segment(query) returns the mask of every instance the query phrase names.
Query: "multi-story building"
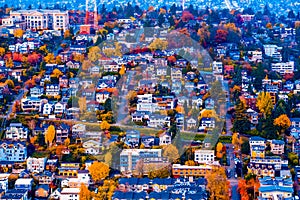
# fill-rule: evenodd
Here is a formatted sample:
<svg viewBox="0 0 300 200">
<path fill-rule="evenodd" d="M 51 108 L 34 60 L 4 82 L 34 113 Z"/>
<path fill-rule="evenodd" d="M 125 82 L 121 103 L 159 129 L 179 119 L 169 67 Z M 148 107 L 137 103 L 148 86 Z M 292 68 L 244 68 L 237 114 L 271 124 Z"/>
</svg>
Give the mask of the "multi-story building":
<svg viewBox="0 0 300 200">
<path fill-rule="evenodd" d="M 213 61 L 212 66 L 214 75 L 215 74 L 222 74 L 223 72 L 223 66 L 222 62 L 217 61 Z"/>
<path fill-rule="evenodd" d="M 1 141 L 0 144 L 0 161 L 9 161 L 22 162 L 26 160 L 27 156 L 27 151 L 25 142 L 6 141 Z"/>
<path fill-rule="evenodd" d="M 271 66 L 272 70 L 277 72 L 283 75 L 284 74 L 289 73 L 293 73 L 295 68 L 294 67 L 294 61 L 290 61 L 288 62 L 272 63 Z"/>
<path fill-rule="evenodd" d="M 63 188 L 61 192 L 60 199 L 61 200 L 79 200 L 80 198 L 80 194 L 79 196 L 80 190 L 80 188 Z"/>
<path fill-rule="evenodd" d="M 248 166 L 248 172 L 251 173 L 255 174 L 259 176 L 270 176 L 272 177 L 279 176 L 279 171 L 288 167 L 288 162 L 287 160 L 283 160 L 278 156 L 273 156 L 267 157 L 267 156 L 263 158 L 257 158 L 259 157 L 253 158 L 251 158 L 249 163 Z"/>
<path fill-rule="evenodd" d="M 22 123 L 11 123 L 7 128 L 5 133 L 5 137 L 6 139 L 15 140 L 26 140 L 28 136 L 28 128 L 27 128 L 22 125 Z"/>
<path fill-rule="evenodd" d="M 40 112 L 41 110 L 42 100 L 38 98 L 30 97 L 25 97 L 27 98 L 22 98 L 21 101 L 21 109 L 25 112 L 38 112 L 36 111 Z"/>
<path fill-rule="evenodd" d="M 44 158 L 37 158 L 29 157 L 27 160 L 27 170 L 30 172 L 37 172 L 35 173 L 43 172 L 45 169 L 45 167 L 47 159 L 46 157 Z"/>
<path fill-rule="evenodd" d="M 215 156 L 214 154 L 214 150 L 206 150 L 198 149 L 200 150 L 195 150 L 195 156 L 194 158 L 195 162 L 209 164 L 209 163 L 213 163 L 214 161 Z"/>
<path fill-rule="evenodd" d="M 160 157 L 162 157 L 162 149 L 123 149 L 120 155 L 120 171 L 123 172 L 132 172 L 135 168 L 138 161 L 138 160 L 147 158 L 148 159 L 156 159 Z"/>
<path fill-rule="evenodd" d="M 23 10 L 11 11 L 10 14 L 9 18 L 19 22 L 25 21 L 26 25 L 25 27 L 28 29 L 36 29 L 40 30 L 44 29 L 53 30 L 65 30 L 69 29 L 69 20 L 68 11 L 52 10 L 46 10 L 42 9 L 44 10 Z"/>
<path fill-rule="evenodd" d="M 176 164 L 173 164 L 172 167 L 172 175 L 175 177 L 195 176 L 197 177 L 200 176 L 204 176 L 211 171 L 213 167 L 217 167 L 219 165 L 212 166 L 214 165 L 206 165 L 192 166 Z"/>
<path fill-rule="evenodd" d="M 293 183 L 292 178 L 287 178 L 283 179 L 282 177 L 270 178 L 272 177 L 262 177 L 264 178 L 259 178 L 260 185 L 259 190 L 259 195 L 258 199 L 260 200 L 275 199 L 283 199 L 281 200 L 293 199 L 294 190 L 293 187 Z"/>
<path fill-rule="evenodd" d="M 60 88 L 59 84 L 48 84 L 46 87 L 46 95 L 49 96 L 58 96 L 60 93 Z"/>
<path fill-rule="evenodd" d="M 280 140 L 270 140 L 271 152 L 276 155 L 282 155 L 284 152 L 284 148 L 285 144 L 284 141 Z"/>
</svg>

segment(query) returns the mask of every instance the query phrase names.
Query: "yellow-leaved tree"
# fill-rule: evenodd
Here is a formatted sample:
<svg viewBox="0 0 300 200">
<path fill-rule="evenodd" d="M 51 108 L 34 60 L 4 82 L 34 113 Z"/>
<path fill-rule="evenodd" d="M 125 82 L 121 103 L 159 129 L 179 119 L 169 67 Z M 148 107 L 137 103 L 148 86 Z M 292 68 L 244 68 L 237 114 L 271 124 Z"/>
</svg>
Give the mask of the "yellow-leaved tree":
<svg viewBox="0 0 300 200">
<path fill-rule="evenodd" d="M 48 64 L 55 64 L 56 62 L 56 61 L 55 57 L 53 53 L 49 53 L 44 57 L 44 61 Z"/>
<path fill-rule="evenodd" d="M 80 97 L 78 100 L 79 108 L 81 113 L 84 113 L 86 111 L 87 107 L 86 101 L 86 97 Z"/>
<path fill-rule="evenodd" d="M 54 126 L 52 125 L 50 125 L 46 131 L 45 134 L 45 143 L 49 145 L 50 146 L 51 146 L 53 141 L 55 137 L 55 131 L 56 131 Z"/>
<path fill-rule="evenodd" d="M 232 136 L 232 144 L 234 145 L 235 149 L 238 149 L 241 143 L 239 137 L 238 138 L 238 133 L 236 132 L 234 132 Z"/>
<path fill-rule="evenodd" d="M 52 75 L 57 78 L 58 78 L 64 74 L 58 69 L 56 68 L 52 71 Z"/>
<path fill-rule="evenodd" d="M 266 92 L 260 92 L 257 98 L 257 102 L 256 104 L 259 110 L 263 115 L 265 119 L 269 116 L 270 116 L 274 106 L 273 105 L 272 99 L 270 93 Z"/>
<path fill-rule="evenodd" d="M 218 142 L 216 148 L 216 157 L 218 158 L 222 158 L 223 154 L 223 144 L 220 142 Z"/>
<path fill-rule="evenodd" d="M 100 53 L 101 51 L 99 47 L 98 46 L 94 46 L 89 49 L 88 58 L 91 62 L 95 62 L 98 61 L 99 58 L 101 58 L 101 54 Z"/>
<path fill-rule="evenodd" d="M 87 186 L 82 183 L 81 182 L 80 192 L 79 194 L 80 200 L 91 200 L 92 198 L 92 194 L 87 187 Z"/>
<path fill-rule="evenodd" d="M 209 194 L 209 199 L 212 200 L 228 200 L 230 199 L 229 194 L 230 183 L 227 180 L 225 169 L 221 167 L 214 167 L 210 173 L 206 173 L 206 175 L 205 177 L 207 181 L 206 189 L 208 190 Z"/>
<path fill-rule="evenodd" d="M 168 42 L 165 40 L 161 40 L 163 39 L 156 38 L 149 46 L 149 47 L 152 51 L 160 49 L 158 50 L 166 50 L 168 46 Z"/>
<path fill-rule="evenodd" d="M 274 125 L 279 127 L 281 130 L 281 134 L 282 134 L 291 126 L 291 122 L 289 118 L 286 114 L 283 114 L 281 115 L 275 119 L 273 123 Z"/>
<path fill-rule="evenodd" d="M 105 120 L 103 120 L 100 124 L 101 131 L 102 130 L 109 130 L 110 126 L 110 124 Z"/>
<path fill-rule="evenodd" d="M 0 56 L 3 56 L 4 55 L 6 51 L 5 48 L 1 47 L 0 48 Z"/>
<path fill-rule="evenodd" d="M 91 175 L 93 180 L 96 182 L 100 181 L 106 178 L 109 174 L 109 172 L 110 170 L 108 165 L 102 162 L 99 162 L 97 161 L 95 162 L 88 168 L 89 172 Z"/>
<path fill-rule="evenodd" d="M 23 37 L 24 31 L 21 29 L 17 29 L 15 30 L 14 31 L 14 37 L 20 38 Z"/>
<path fill-rule="evenodd" d="M 172 144 L 170 144 L 165 146 L 164 145 L 163 152 L 163 157 L 167 157 L 169 160 L 169 161 L 173 163 L 177 161 L 176 160 L 180 158 L 179 152 L 177 148 L 177 147 Z"/>
<path fill-rule="evenodd" d="M 125 73 L 126 71 L 126 69 L 124 65 L 123 63 L 119 72 L 119 73 L 122 77 Z"/>
</svg>

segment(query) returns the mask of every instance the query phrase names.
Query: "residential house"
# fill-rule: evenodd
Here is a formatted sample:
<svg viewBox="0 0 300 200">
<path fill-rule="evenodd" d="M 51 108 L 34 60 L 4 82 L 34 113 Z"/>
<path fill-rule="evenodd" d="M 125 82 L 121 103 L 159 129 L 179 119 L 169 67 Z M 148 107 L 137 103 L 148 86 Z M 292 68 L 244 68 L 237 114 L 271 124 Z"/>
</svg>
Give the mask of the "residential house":
<svg viewBox="0 0 300 200">
<path fill-rule="evenodd" d="M 54 114 L 57 114 L 55 115 L 59 114 L 63 114 L 65 110 L 66 106 L 66 104 L 59 102 L 57 102 L 54 106 Z"/>
<path fill-rule="evenodd" d="M 80 200 L 80 188 L 63 188 L 60 193 L 60 200 Z"/>
<path fill-rule="evenodd" d="M 1 195 L 1 200 L 28 200 L 28 190 L 26 189 L 8 189 L 2 197 Z"/>
<path fill-rule="evenodd" d="M 210 164 L 214 162 L 215 160 L 215 154 L 214 150 L 209 150 L 197 149 L 199 150 L 195 150 L 194 159 L 195 162 L 202 164 Z"/>
<path fill-rule="evenodd" d="M 93 155 L 98 155 L 100 153 L 100 149 L 102 146 L 100 142 L 98 141 L 93 140 L 89 140 L 83 143 L 83 148 L 85 149 L 85 153 Z"/>
<path fill-rule="evenodd" d="M 168 116 L 156 114 L 153 114 L 149 116 L 149 120 L 147 124 L 148 124 L 149 127 L 153 127 L 154 128 L 168 126 L 169 128 L 170 124 L 170 117 Z"/>
<path fill-rule="evenodd" d="M 171 79 L 174 80 L 180 80 L 182 77 L 182 70 L 179 68 L 171 68 Z"/>
<path fill-rule="evenodd" d="M 61 188 L 57 188 L 54 192 L 51 193 L 49 197 L 50 199 L 59 200 L 61 195 L 60 191 L 61 193 Z"/>
<path fill-rule="evenodd" d="M 58 159 L 48 159 L 46 162 L 45 170 L 46 168 L 46 170 L 51 172 L 55 172 L 58 166 Z"/>
<path fill-rule="evenodd" d="M 293 199 L 294 195 L 293 181 L 291 177 L 287 178 L 278 177 L 272 178 L 268 176 L 259 179 L 260 186 L 258 190 L 259 190 L 259 195 L 258 199 L 260 200 L 269 199 L 281 199 L 285 200 L 289 199 Z"/>
<path fill-rule="evenodd" d="M 44 171 L 43 173 L 36 174 L 34 175 L 38 180 L 39 185 L 50 185 L 54 179 L 54 174 L 52 172 L 48 171 Z"/>
<path fill-rule="evenodd" d="M 163 132 L 163 133 L 159 135 L 159 146 L 168 145 L 172 143 L 172 136 L 170 132 L 166 131 Z"/>
<path fill-rule="evenodd" d="M 0 176 L 0 189 L 6 191 L 8 190 L 8 178 L 10 174 L 8 173 L 1 173 Z"/>
<path fill-rule="evenodd" d="M 284 153 L 284 149 L 285 145 L 284 141 L 280 140 L 270 140 L 269 143 L 270 141 L 271 148 L 271 152 L 276 155 L 283 155 Z"/>
<path fill-rule="evenodd" d="M 33 97 L 37 97 L 37 98 L 43 95 L 44 91 L 44 88 L 40 86 L 36 86 L 30 89 L 30 96 Z"/>
<path fill-rule="evenodd" d="M 167 74 L 167 68 L 165 67 L 159 67 L 157 68 L 156 69 L 156 76 L 166 76 Z"/>
<path fill-rule="evenodd" d="M 291 123 L 291 127 L 300 128 L 300 118 L 290 118 Z"/>
<path fill-rule="evenodd" d="M 45 167 L 47 159 L 46 157 L 42 158 L 37 158 L 29 157 L 26 162 L 27 162 L 27 169 L 29 172 L 33 172 L 37 173 L 42 172 L 45 170 Z"/>
<path fill-rule="evenodd" d="M 246 113 L 249 118 L 250 122 L 253 124 L 258 124 L 258 121 L 259 117 L 257 112 L 250 108 L 246 110 Z"/>
<path fill-rule="evenodd" d="M 215 74 L 223 74 L 223 63 L 219 61 L 213 61 L 212 66 L 214 75 Z"/>
<path fill-rule="evenodd" d="M 97 92 L 96 95 L 96 101 L 100 103 L 105 103 L 106 100 L 110 97 L 110 93 L 106 91 L 99 91 L 101 92 Z"/>
<path fill-rule="evenodd" d="M 21 109 L 25 112 L 40 112 L 41 110 L 42 100 L 38 98 L 30 97 L 25 97 L 27 98 L 22 98 L 21 101 Z"/>
<path fill-rule="evenodd" d="M 48 198 L 50 190 L 50 189 L 49 185 L 40 185 L 36 188 L 35 193 L 35 197 L 38 198 Z"/>
<path fill-rule="evenodd" d="M 49 96 L 58 96 L 60 93 L 60 88 L 59 84 L 47 84 L 46 87 L 46 95 Z"/>
<path fill-rule="evenodd" d="M 76 124 L 72 126 L 72 137 L 76 138 L 77 137 L 81 137 L 85 134 L 86 130 L 86 125 L 82 124 Z"/>
<path fill-rule="evenodd" d="M 162 157 L 162 149 L 123 149 L 120 155 L 120 171 L 123 172 L 132 172 L 132 170 L 134 170 L 136 165 L 138 161 L 139 160 L 143 158 L 154 159 L 160 157 Z"/>
<path fill-rule="evenodd" d="M 25 142 L 7 141 L 1 141 L 0 144 L 0 161 L 9 161 L 22 162 L 26 160 L 27 156 L 27 150 Z"/>
<path fill-rule="evenodd" d="M 46 102 L 48 103 L 43 104 L 42 109 L 42 114 L 45 115 L 51 115 L 53 113 L 54 109 L 54 104 L 50 102 Z"/>
<path fill-rule="evenodd" d="M 104 64 L 103 66 L 103 70 L 106 72 L 118 72 L 121 68 L 121 66 L 117 63 L 113 61 L 114 62 L 112 62 L 108 64 Z"/>
<path fill-rule="evenodd" d="M 212 118 L 203 117 L 200 122 L 200 126 L 202 127 L 211 128 L 215 128 L 215 120 L 216 119 Z"/>
<path fill-rule="evenodd" d="M 26 140 L 28 136 L 28 132 L 29 132 L 28 128 L 24 127 L 25 126 L 21 124 L 23 123 L 10 123 L 10 124 L 6 129 L 5 134 L 5 138 L 11 140 Z"/>
<path fill-rule="evenodd" d="M 128 146 L 133 148 L 138 147 L 140 138 L 140 132 L 135 130 L 127 130 L 126 133 L 125 144 L 129 145 Z"/>
<path fill-rule="evenodd" d="M 188 118 L 186 121 L 187 129 L 191 130 L 192 129 L 196 129 L 197 127 L 197 120 L 196 120 L 192 117 Z"/>
<path fill-rule="evenodd" d="M 32 190 L 33 184 L 33 179 L 31 178 L 18 178 L 15 182 L 15 189 L 21 189 L 30 190 L 28 191 Z"/>
<path fill-rule="evenodd" d="M 69 79 L 68 79 L 66 75 L 62 75 L 64 76 L 59 77 L 59 84 L 60 88 L 67 88 L 68 86 Z"/>
<path fill-rule="evenodd" d="M 157 138 L 153 136 L 142 136 L 141 139 L 141 144 L 143 144 L 145 148 L 151 148 L 152 146 L 159 145 L 159 138 Z"/>
<path fill-rule="evenodd" d="M 63 144 L 65 140 L 69 137 L 70 129 L 71 128 L 67 125 L 63 123 L 60 124 L 60 125 L 56 127 L 56 143 Z"/>
</svg>

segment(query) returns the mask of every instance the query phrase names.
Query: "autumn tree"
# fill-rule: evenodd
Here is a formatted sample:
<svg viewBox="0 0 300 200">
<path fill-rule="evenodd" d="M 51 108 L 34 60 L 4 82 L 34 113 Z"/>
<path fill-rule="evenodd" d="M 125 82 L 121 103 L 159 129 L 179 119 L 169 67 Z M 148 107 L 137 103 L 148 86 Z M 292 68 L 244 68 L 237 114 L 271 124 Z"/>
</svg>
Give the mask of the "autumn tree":
<svg viewBox="0 0 300 200">
<path fill-rule="evenodd" d="M 7 79 L 5 82 L 10 89 L 13 89 L 14 87 L 14 83 L 11 79 Z"/>
<path fill-rule="evenodd" d="M 50 125 L 46 131 L 45 134 L 45 139 L 46 145 L 47 143 L 50 147 L 51 146 L 53 141 L 55 137 L 55 127 L 52 125 Z"/>
<path fill-rule="evenodd" d="M 64 39 L 70 39 L 71 35 L 70 30 L 66 30 L 64 33 Z"/>
<path fill-rule="evenodd" d="M 185 165 L 191 166 L 195 166 L 195 164 L 196 166 L 195 161 L 191 160 L 187 160 L 185 163 Z"/>
<path fill-rule="evenodd" d="M 232 136 L 232 144 L 234 145 L 235 149 L 238 149 L 241 143 L 237 132 L 234 132 Z"/>
<path fill-rule="evenodd" d="M 56 68 L 52 71 L 52 75 L 57 78 L 58 78 L 64 74 L 58 69 Z"/>
<path fill-rule="evenodd" d="M 264 92 L 260 92 L 257 98 L 257 102 L 256 104 L 260 112 L 263 113 L 265 119 L 269 116 L 270 116 L 273 109 L 273 104 L 272 99 L 270 93 L 266 92 L 262 91 Z"/>
<path fill-rule="evenodd" d="M 66 138 L 68 139 L 65 139 L 64 144 L 67 148 L 68 147 L 70 143 L 70 138 Z"/>
<path fill-rule="evenodd" d="M 173 144 L 170 144 L 166 146 L 163 149 L 163 156 L 168 158 L 170 162 L 175 163 L 173 162 L 177 162 L 175 161 L 180 158 L 178 150 Z"/>
<path fill-rule="evenodd" d="M 6 51 L 5 52 L 5 48 L 1 47 L 0 48 L 0 56 L 3 56 L 4 55 Z"/>
<path fill-rule="evenodd" d="M 93 65 L 90 60 L 83 60 L 82 65 L 82 70 L 86 71 L 90 70 L 88 69 L 93 66 Z"/>
<path fill-rule="evenodd" d="M 109 174 L 109 172 L 110 170 L 108 165 L 102 162 L 99 162 L 97 161 L 95 162 L 88 168 L 89 172 L 91 175 L 93 180 L 96 182 L 100 181 L 107 177 Z"/>
<path fill-rule="evenodd" d="M 80 112 L 83 113 L 85 112 L 87 108 L 86 97 L 79 97 L 78 101 Z"/>
<path fill-rule="evenodd" d="M 225 169 L 220 167 L 219 168 L 215 167 L 213 167 L 210 173 L 207 173 L 205 177 L 207 181 L 206 189 L 208 190 L 209 194 L 209 199 L 212 200 L 228 200 L 230 199 L 229 194 L 230 183 L 227 180 Z"/>
<path fill-rule="evenodd" d="M 92 194 L 89 190 L 85 184 L 81 183 L 80 191 L 79 196 L 80 198 L 78 199 L 83 200 L 91 200 L 92 198 Z"/>
<path fill-rule="evenodd" d="M 103 120 L 100 124 L 101 131 L 102 130 L 109 130 L 110 126 L 110 124 L 105 120 Z"/>
<path fill-rule="evenodd" d="M 126 69 L 124 65 L 124 63 L 121 67 L 120 71 L 119 72 L 119 73 L 122 77 L 125 73 Z"/>
<path fill-rule="evenodd" d="M 291 126 L 291 122 L 289 118 L 286 114 L 283 114 L 281 115 L 274 120 L 273 124 L 281 129 L 281 133 L 283 133 Z"/>
<path fill-rule="evenodd" d="M 255 199 L 255 197 L 253 195 L 259 192 L 260 184 L 256 176 L 257 175 L 251 174 L 247 174 L 245 177 L 245 179 L 240 179 L 238 182 L 238 186 L 237 190 L 241 196 L 241 200 L 246 200 Z"/>
<path fill-rule="evenodd" d="M 91 62 L 95 62 L 98 61 L 99 58 L 101 58 L 101 54 L 100 53 L 101 51 L 99 47 L 98 46 L 94 46 L 89 49 L 88 58 Z"/>
<path fill-rule="evenodd" d="M 166 50 L 168 46 L 168 42 L 164 40 L 157 38 L 149 45 L 149 47 L 152 51 L 157 50 Z"/>
<path fill-rule="evenodd" d="M 220 142 L 218 142 L 216 148 L 216 157 L 220 159 L 223 157 L 223 144 Z"/>
<path fill-rule="evenodd" d="M 49 53 L 44 57 L 44 61 L 48 64 L 55 64 L 56 62 L 56 61 L 55 57 L 53 53 Z"/>
<path fill-rule="evenodd" d="M 14 37 L 20 38 L 23 37 L 24 31 L 21 29 L 15 29 L 14 32 Z"/>
</svg>

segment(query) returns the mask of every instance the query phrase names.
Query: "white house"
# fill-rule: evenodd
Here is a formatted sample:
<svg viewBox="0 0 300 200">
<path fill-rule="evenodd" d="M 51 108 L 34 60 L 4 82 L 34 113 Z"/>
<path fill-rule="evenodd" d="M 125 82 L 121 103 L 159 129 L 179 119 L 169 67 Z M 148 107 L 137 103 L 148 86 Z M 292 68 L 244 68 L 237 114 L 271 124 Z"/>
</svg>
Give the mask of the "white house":
<svg viewBox="0 0 300 200">
<path fill-rule="evenodd" d="M 60 114 L 64 113 L 66 106 L 66 104 L 58 102 L 54 105 L 54 114 Z"/>
<path fill-rule="evenodd" d="M 51 103 L 45 103 L 44 105 L 43 103 L 42 114 L 44 115 L 48 115 L 52 114 L 53 109 L 54 105 Z"/>
<path fill-rule="evenodd" d="M 105 101 L 109 98 L 110 94 L 109 92 L 105 91 L 100 91 L 102 92 L 97 92 L 96 95 L 96 101 L 100 103 L 105 103 Z"/>
<path fill-rule="evenodd" d="M 194 161 L 200 163 L 204 164 L 208 164 L 213 163 L 215 158 L 214 151 L 215 150 L 207 150 L 197 149 L 199 150 L 195 150 L 195 154 Z"/>
<path fill-rule="evenodd" d="M 21 109 L 25 112 L 37 111 L 40 112 L 41 110 L 42 100 L 38 98 L 30 97 L 25 97 L 27 98 L 22 98 L 21 101 Z"/>
<path fill-rule="evenodd" d="M 212 66 L 214 75 L 215 74 L 222 74 L 223 72 L 223 66 L 222 62 L 217 61 L 213 61 Z"/>
<path fill-rule="evenodd" d="M 60 194 L 60 200 L 80 200 L 80 194 L 79 196 L 80 190 L 80 188 L 63 188 Z"/>
<path fill-rule="evenodd" d="M 32 188 L 33 183 L 33 179 L 31 178 L 20 178 L 16 180 L 15 185 L 15 189 L 20 189 L 31 190 Z"/>
<path fill-rule="evenodd" d="M 28 128 L 27 128 L 22 125 L 22 123 L 11 123 L 7 128 L 5 133 L 5 137 L 6 139 L 15 140 L 26 140 L 28 136 Z"/>
<path fill-rule="evenodd" d="M 0 189 L 4 190 L 5 192 L 8 188 L 8 178 L 10 174 L 6 173 L 1 173 L 0 176 Z"/>
<path fill-rule="evenodd" d="M 160 134 L 159 139 L 159 145 L 161 146 L 163 145 L 167 145 L 171 144 L 172 140 L 171 134 L 169 132 L 165 131 L 164 133 Z"/>
<path fill-rule="evenodd" d="M 83 148 L 85 149 L 85 153 L 93 155 L 98 155 L 100 153 L 100 149 L 101 145 L 100 142 L 98 142 L 94 140 L 89 140 L 83 143 Z"/>
<path fill-rule="evenodd" d="M 50 84 L 46 85 L 46 95 L 49 96 L 58 96 L 60 93 L 60 88 L 59 84 Z"/>
<path fill-rule="evenodd" d="M 44 92 L 44 88 L 39 86 L 37 86 L 30 89 L 30 96 L 33 97 L 38 97 L 42 96 Z"/>
<path fill-rule="evenodd" d="M 37 172 L 35 173 L 43 172 L 45 169 L 45 167 L 47 159 L 46 157 L 44 158 L 37 158 L 29 157 L 27 160 L 27 170 L 30 172 Z"/>
</svg>

